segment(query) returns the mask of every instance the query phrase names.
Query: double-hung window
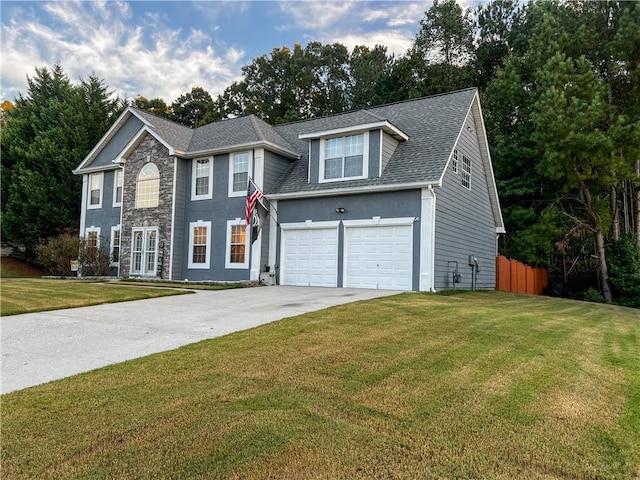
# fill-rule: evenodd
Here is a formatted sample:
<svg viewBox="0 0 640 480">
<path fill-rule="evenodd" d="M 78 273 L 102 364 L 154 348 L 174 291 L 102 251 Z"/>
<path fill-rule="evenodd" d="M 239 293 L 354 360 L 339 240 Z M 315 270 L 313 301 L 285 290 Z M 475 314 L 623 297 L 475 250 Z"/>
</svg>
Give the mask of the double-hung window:
<svg viewBox="0 0 640 480">
<path fill-rule="evenodd" d="M 463 154 L 462 161 L 462 167 L 461 182 L 464 187 L 471 190 L 471 160 Z"/>
<path fill-rule="evenodd" d="M 91 226 L 85 229 L 85 234 L 86 246 L 88 250 L 95 250 L 99 247 L 100 227 Z"/>
<path fill-rule="evenodd" d="M 330 181 L 348 179 L 366 178 L 368 167 L 365 154 L 366 150 L 366 134 L 360 134 L 332 138 L 322 139 L 321 158 L 321 181 Z"/>
<path fill-rule="evenodd" d="M 88 204 L 87 208 L 92 209 L 102 208 L 102 201 L 103 179 L 104 176 L 102 172 L 98 173 L 93 173 L 89 175 L 89 187 Z"/>
<path fill-rule="evenodd" d="M 211 235 L 211 222 L 209 221 L 205 222 L 199 219 L 199 221 L 190 223 L 189 253 L 188 268 L 191 269 L 208 269 L 210 265 Z"/>
<path fill-rule="evenodd" d="M 247 230 L 246 221 L 239 219 L 227 221 L 227 232 L 226 255 L 225 267 L 229 269 L 239 269 L 248 268 L 249 260 L 249 235 L 247 235 Z"/>
<path fill-rule="evenodd" d="M 213 158 L 203 158 L 201 159 L 194 159 L 192 169 L 192 185 L 191 196 L 192 200 L 212 199 L 213 189 Z"/>
<path fill-rule="evenodd" d="M 114 180 L 113 203 L 113 207 L 122 206 L 123 182 L 123 169 L 118 169 L 114 171 Z"/>
<path fill-rule="evenodd" d="M 251 167 L 251 152 L 241 152 L 230 155 L 229 170 L 229 196 L 242 196 L 246 195 L 248 183 L 249 174 Z"/>
<path fill-rule="evenodd" d="M 458 172 L 458 153 L 457 149 L 454 149 L 452 159 L 452 167 L 453 173 L 457 174 Z"/>
<path fill-rule="evenodd" d="M 118 226 L 111 227 L 111 238 L 110 261 L 110 266 L 119 266 L 120 254 L 120 246 L 121 232 L 120 225 L 116 225 Z"/>
</svg>

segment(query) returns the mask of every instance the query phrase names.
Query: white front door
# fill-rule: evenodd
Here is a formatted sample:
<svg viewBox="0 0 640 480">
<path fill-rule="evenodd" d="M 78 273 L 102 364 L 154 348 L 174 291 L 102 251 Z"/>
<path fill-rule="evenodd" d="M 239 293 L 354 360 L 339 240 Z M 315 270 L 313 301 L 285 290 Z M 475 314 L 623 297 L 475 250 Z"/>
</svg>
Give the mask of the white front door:
<svg viewBox="0 0 640 480">
<path fill-rule="evenodd" d="M 370 226 L 351 226 L 345 229 L 345 259 L 344 286 L 355 288 L 385 289 L 396 290 L 412 290 L 413 234 L 413 225 L 372 225 Z"/>
<path fill-rule="evenodd" d="M 158 244 L 158 231 L 157 227 L 146 227 L 142 228 L 134 228 L 132 234 L 132 248 L 130 275 L 152 276 L 156 276 L 157 272 Z"/>
<path fill-rule="evenodd" d="M 282 229 L 281 254 L 280 281 L 281 285 L 300 286 L 337 287 L 338 235 L 337 226 L 330 228 L 310 228 Z"/>
</svg>

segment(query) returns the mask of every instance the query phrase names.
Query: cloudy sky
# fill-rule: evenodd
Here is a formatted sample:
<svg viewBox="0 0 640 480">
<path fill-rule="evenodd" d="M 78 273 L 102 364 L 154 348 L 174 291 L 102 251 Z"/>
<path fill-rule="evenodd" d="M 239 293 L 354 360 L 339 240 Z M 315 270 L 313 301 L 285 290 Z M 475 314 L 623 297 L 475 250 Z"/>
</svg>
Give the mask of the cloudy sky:
<svg viewBox="0 0 640 480">
<path fill-rule="evenodd" d="M 433 0 L 372 2 L 362 1 L 183 1 L 4 1 L 0 3 L 1 33 L 1 52 L 0 100 L 13 100 L 19 92 L 26 93 L 26 75 L 33 76 L 36 67 L 51 66 L 58 61 L 74 82 L 95 72 L 115 93 L 127 98 L 143 95 L 148 98 L 160 97 L 169 103 L 195 86 L 201 86 L 215 96 L 240 77 L 241 67 L 260 55 L 268 53 L 275 47 L 299 43 L 304 46 L 311 41 L 326 43 L 340 42 L 351 48 L 356 45 L 386 45 L 390 53 L 403 54 L 410 45 L 425 11 L 431 6 Z M 457 0 L 464 7 L 474 7 L 480 0 Z"/>
</svg>

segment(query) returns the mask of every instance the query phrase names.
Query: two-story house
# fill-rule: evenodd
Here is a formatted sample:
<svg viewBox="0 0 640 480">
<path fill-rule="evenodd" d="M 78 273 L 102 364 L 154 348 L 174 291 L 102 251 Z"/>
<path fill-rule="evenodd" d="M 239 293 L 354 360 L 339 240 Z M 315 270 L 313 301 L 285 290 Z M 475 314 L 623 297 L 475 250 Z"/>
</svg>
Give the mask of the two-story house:
<svg viewBox="0 0 640 480">
<path fill-rule="evenodd" d="M 91 242 L 109 241 L 115 276 L 198 281 L 233 281 L 266 279 L 282 285 L 370 288 L 429 291 L 454 288 L 495 288 L 496 235 L 504 232 L 503 224 L 477 89 L 465 90 L 276 126 L 272 126 L 254 116 L 234 118 L 191 129 L 134 108 L 125 111 L 73 173 L 83 176 L 81 231 Z M 252 244 L 244 212 L 249 177 L 264 192 L 269 212 L 258 237 Z"/>
</svg>

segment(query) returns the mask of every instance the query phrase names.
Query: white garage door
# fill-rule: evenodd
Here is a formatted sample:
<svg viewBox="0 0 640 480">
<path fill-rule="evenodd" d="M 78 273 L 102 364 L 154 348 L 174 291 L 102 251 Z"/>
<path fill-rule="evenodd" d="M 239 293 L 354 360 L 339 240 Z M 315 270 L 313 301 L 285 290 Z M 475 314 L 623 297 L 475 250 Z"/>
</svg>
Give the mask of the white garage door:
<svg viewBox="0 0 640 480">
<path fill-rule="evenodd" d="M 280 282 L 282 285 L 336 287 L 337 283 L 338 236 L 336 228 L 314 228 L 312 229 L 302 229 L 282 230 L 281 260 L 281 278 Z"/>
<path fill-rule="evenodd" d="M 350 227 L 345 229 L 345 286 L 355 288 L 389 289 L 394 290 L 412 290 L 412 274 L 413 242 L 412 225 L 391 225 L 384 226 Z"/>
</svg>

